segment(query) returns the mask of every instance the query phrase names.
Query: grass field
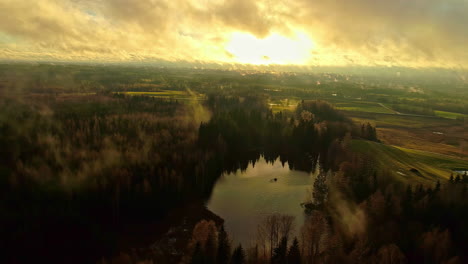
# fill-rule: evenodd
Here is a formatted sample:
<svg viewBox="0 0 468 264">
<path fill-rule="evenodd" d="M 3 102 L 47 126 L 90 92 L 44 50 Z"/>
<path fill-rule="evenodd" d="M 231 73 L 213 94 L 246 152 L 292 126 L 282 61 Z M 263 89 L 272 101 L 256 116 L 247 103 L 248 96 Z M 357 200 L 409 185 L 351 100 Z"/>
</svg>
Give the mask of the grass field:
<svg viewBox="0 0 468 264">
<path fill-rule="evenodd" d="M 436 115 L 437 116 L 450 119 L 465 118 L 467 118 L 468 116 L 463 114 L 450 112 L 441 111 L 435 110 L 437 111 L 434 111 Z"/>
<path fill-rule="evenodd" d="M 362 102 L 350 101 L 348 102 L 339 102 L 335 103 L 335 107 L 340 110 L 347 111 L 356 111 L 360 112 L 377 113 L 392 114 L 395 112 L 387 108 L 383 107 L 377 103 L 369 102 Z"/>
<path fill-rule="evenodd" d="M 328 101 L 334 105 L 338 109 L 344 111 L 360 112 L 369 113 L 376 113 L 391 114 L 395 113 L 395 112 L 378 104 L 379 103 L 369 102 L 356 101 L 330 100 L 326 99 L 325 101 Z M 300 102 L 300 99 L 294 98 L 295 99 L 274 100 L 270 105 L 273 111 L 276 112 L 287 110 L 293 111 L 296 105 Z"/>
<path fill-rule="evenodd" d="M 282 111 L 293 111 L 297 108 L 296 107 L 300 101 L 299 99 L 279 99 L 275 100 L 270 100 L 268 103 L 270 107 L 274 114 L 275 113 Z"/>
<path fill-rule="evenodd" d="M 459 159 L 449 156 L 437 153 L 426 152 L 413 149 L 409 149 L 398 147 L 400 149 L 406 152 L 409 156 L 413 157 L 419 161 L 441 168 L 451 170 L 468 170 L 468 160 Z"/>
<path fill-rule="evenodd" d="M 286 105 L 270 104 L 270 107 L 274 114 L 275 113 L 287 111 L 294 111 L 296 107 L 296 105 Z"/>
<path fill-rule="evenodd" d="M 134 91 L 120 92 L 116 92 L 119 94 L 123 94 L 135 96 L 148 96 L 160 98 L 171 98 L 181 100 L 203 100 L 204 97 L 202 95 L 187 91 L 171 90 L 163 90 L 159 91 Z"/>
<path fill-rule="evenodd" d="M 396 179 L 405 184 L 423 184 L 433 186 L 437 180 L 447 180 L 450 176 L 453 170 L 468 169 L 468 161 L 448 156 L 435 153 L 431 153 L 386 145 L 369 141 L 353 140 L 351 146 L 354 151 L 365 153 L 377 158 L 378 165 L 382 168 L 389 170 Z"/>
<path fill-rule="evenodd" d="M 125 92 L 121 92 L 130 95 L 137 95 L 156 96 L 175 96 L 184 95 L 188 95 L 188 93 L 184 91 L 166 90 L 164 90 L 162 91 L 141 92 L 137 92 L 133 91 Z"/>
<path fill-rule="evenodd" d="M 377 127 L 378 138 L 385 144 L 431 152 L 434 152 L 466 159 L 468 158 L 468 147 L 467 149 L 468 135 L 466 132 L 468 128 L 464 122 L 457 120 L 433 117 L 394 115 L 373 113 L 357 112 L 345 112 L 356 122 L 364 123 L 368 122 Z"/>
</svg>

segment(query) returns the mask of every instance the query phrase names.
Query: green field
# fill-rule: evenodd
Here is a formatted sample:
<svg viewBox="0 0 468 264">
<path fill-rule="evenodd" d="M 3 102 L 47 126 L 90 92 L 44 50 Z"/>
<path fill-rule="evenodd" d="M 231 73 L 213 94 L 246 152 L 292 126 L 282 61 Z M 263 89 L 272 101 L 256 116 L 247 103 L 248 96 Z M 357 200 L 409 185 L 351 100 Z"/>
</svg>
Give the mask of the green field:
<svg viewBox="0 0 468 264">
<path fill-rule="evenodd" d="M 134 92 L 136 91 L 122 92 L 122 93 L 130 95 L 138 95 L 155 96 L 173 96 L 184 95 L 188 95 L 188 93 L 184 91 L 166 90 L 162 90 L 164 91 L 146 92 Z"/>
<path fill-rule="evenodd" d="M 353 140 L 351 146 L 352 150 L 370 155 L 377 158 L 377 162 L 380 167 L 389 171 L 397 180 L 406 184 L 419 184 L 432 185 L 438 180 L 447 180 L 450 176 L 453 170 L 463 170 L 468 169 L 468 161 L 444 155 L 391 146 L 374 142 L 358 140 Z"/>
<path fill-rule="evenodd" d="M 335 107 L 340 110 L 347 111 L 355 111 L 360 112 L 377 113 L 392 114 L 395 112 L 387 108 L 383 107 L 377 103 L 371 102 L 362 102 L 350 101 L 348 102 L 341 102 L 335 103 Z"/>
<path fill-rule="evenodd" d="M 451 171 L 454 170 L 468 170 L 468 161 L 437 153 L 428 152 L 411 149 L 408 149 L 399 147 L 397 148 L 407 153 L 411 157 L 423 163 L 438 167 L 442 169 L 446 169 Z"/>
<path fill-rule="evenodd" d="M 387 108 L 383 107 L 379 104 L 374 102 L 354 101 L 353 100 L 347 101 L 339 100 L 341 101 L 335 101 L 326 99 L 324 100 L 330 102 L 338 109 L 344 111 L 356 112 L 373 113 L 390 114 L 394 114 L 395 112 Z M 285 103 L 285 100 L 275 100 L 271 105 L 274 112 L 282 111 L 287 110 L 294 110 L 295 106 L 300 102 L 300 99 L 294 98 L 296 99 L 288 99 L 289 104 Z"/>
<path fill-rule="evenodd" d="M 160 91 L 133 91 L 121 92 L 117 92 L 117 94 L 124 94 L 134 96 L 147 96 L 159 98 L 171 98 L 181 100 L 203 100 L 204 97 L 202 95 L 192 92 L 187 91 L 171 90 L 162 90 Z"/>
<path fill-rule="evenodd" d="M 436 115 L 437 116 L 450 119 L 465 118 L 468 116 L 463 114 L 457 113 L 443 111 L 439 111 L 437 110 L 435 111 L 434 111 Z"/>
<path fill-rule="evenodd" d="M 270 100 L 268 104 L 269 104 L 270 108 L 273 112 L 274 113 L 288 111 L 293 111 L 295 110 L 297 105 L 300 101 L 299 99 L 293 99 L 287 98 L 289 99 L 277 100 Z"/>
</svg>

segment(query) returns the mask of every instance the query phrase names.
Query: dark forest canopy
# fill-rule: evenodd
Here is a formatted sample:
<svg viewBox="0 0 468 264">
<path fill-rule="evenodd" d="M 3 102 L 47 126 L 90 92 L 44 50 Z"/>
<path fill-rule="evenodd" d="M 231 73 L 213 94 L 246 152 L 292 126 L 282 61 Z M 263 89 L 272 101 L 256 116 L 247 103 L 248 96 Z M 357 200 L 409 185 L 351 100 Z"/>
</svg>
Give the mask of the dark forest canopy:
<svg viewBox="0 0 468 264">
<path fill-rule="evenodd" d="M 23 242 L 18 232 L 33 233 L 28 250 L 45 250 L 30 254 L 46 254 L 46 249 L 34 246 L 44 244 L 41 238 L 50 229 L 96 229 L 98 233 L 82 233 L 91 244 L 98 243 L 93 236 L 108 237 L 112 230 L 129 221 L 141 221 L 158 218 L 170 209 L 193 198 L 203 200 L 208 197 L 216 180 L 222 173 L 246 168 L 250 162 L 254 162 L 263 154 L 267 160 L 274 161 L 278 157 L 293 168 L 311 171 L 319 156 L 324 168 L 334 167 L 328 148 L 347 134 L 375 139 L 361 133 L 362 129 L 324 102 L 318 101 L 302 102 L 299 106 L 300 111 L 290 114 L 272 113 L 260 97 L 235 97 L 211 96 L 206 102 L 206 108 L 211 112 L 212 118 L 199 124 L 192 105 L 170 100 L 147 97 L 100 94 L 59 100 L 54 96 L 38 97 L 34 103 L 28 104 L 9 98 L 2 99 L 3 110 L 2 114 L 0 142 L 3 147 L 1 154 L 2 206 L 2 226 L 8 226 L 4 241 L 10 241 L 6 248 L 18 248 Z M 24 222 L 23 231 L 18 230 L 17 222 Z M 51 234 L 47 240 L 61 239 Z M 72 250 L 64 244 L 64 250 Z"/>
<path fill-rule="evenodd" d="M 327 263 L 384 262 L 394 255 L 399 263 L 412 262 L 438 263 L 443 261 L 462 262 L 467 259 L 465 242 L 468 232 L 465 226 L 468 209 L 465 201 L 467 177 L 454 177 L 450 181 L 411 186 L 395 181 L 389 170 L 378 162 L 379 157 L 352 150 L 354 144 L 361 142 L 379 145 L 375 127 L 367 123 L 358 124 L 326 102 L 319 100 L 301 100 L 294 111 L 273 112 L 267 104 L 267 97 L 257 93 L 242 93 L 213 94 L 200 101 L 156 98 L 148 96 L 133 96 L 103 91 L 95 94 L 57 96 L 53 94 L 34 95 L 1 98 L 0 129 L 1 160 L 0 169 L 0 224 L 3 228 L 1 246 L 7 252 L 1 256 L 8 261 L 29 261 L 35 259 L 46 259 L 50 262 L 92 262 L 104 255 L 112 255 L 117 249 L 115 238 L 120 230 L 130 225 L 143 225 L 162 219 L 174 209 L 194 201 L 201 205 L 210 197 L 214 184 L 223 173 L 244 170 L 262 156 L 269 162 L 279 160 L 293 169 L 311 172 L 320 167 L 322 172 L 316 179 L 310 201 L 302 204 L 309 217 L 300 232 L 305 237 L 297 239 L 276 237 L 270 255 L 275 263 L 290 259 Z M 251 260 L 257 251 L 244 245 L 229 245 L 228 235 L 222 229 L 222 220 L 215 223 L 205 221 L 194 226 L 194 230 L 211 230 L 212 241 L 202 235 L 188 250 L 188 259 L 216 259 L 214 251 L 240 263 Z M 444 247 L 439 247 L 436 241 L 442 241 Z M 22 250 L 29 254 L 16 254 Z"/>
<path fill-rule="evenodd" d="M 333 155 L 338 154 L 330 152 L 330 146 L 336 141 L 344 138 L 348 133 L 356 138 L 365 138 L 369 140 L 377 140 L 374 128 L 368 124 L 361 127 L 355 124 L 341 113 L 337 112 L 331 105 L 323 101 L 303 101 L 299 104 L 295 113 L 287 113 L 279 112 L 274 114 L 256 97 L 230 98 L 213 96 L 208 99 L 208 104 L 214 113 L 210 121 L 200 125 L 199 143 L 206 148 L 215 149 L 217 154 L 226 153 L 229 159 L 237 160 L 248 157 L 248 153 L 260 152 L 268 161 L 274 161 L 279 157 L 283 163 L 287 161 L 291 169 L 313 171 L 318 158 L 325 169 L 333 167 Z M 246 168 L 249 162 L 244 162 L 241 168 Z M 238 157 L 230 157 L 234 154 Z"/>
</svg>

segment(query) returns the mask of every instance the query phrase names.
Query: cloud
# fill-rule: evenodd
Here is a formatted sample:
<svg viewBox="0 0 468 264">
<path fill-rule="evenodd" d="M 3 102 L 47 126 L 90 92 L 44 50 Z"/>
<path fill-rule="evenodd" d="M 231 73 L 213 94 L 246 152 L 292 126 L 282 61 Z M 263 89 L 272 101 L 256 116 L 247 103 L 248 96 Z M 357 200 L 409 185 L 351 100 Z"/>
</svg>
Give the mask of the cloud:
<svg viewBox="0 0 468 264">
<path fill-rule="evenodd" d="M 249 33 L 258 38 L 279 34 L 288 37 L 297 31 L 306 32 L 314 42 L 308 64 L 343 64 L 465 67 L 468 63 L 468 51 L 465 47 L 468 43 L 468 2 L 464 0 L 414 0 L 410 1 L 394 0 L 349 0 L 345 1 L 325 0 L 318 1 L 304 0 L 262 0 L 258 1 L 242 0 L 70 0 L 0 0 L 0 56 L 5 59 L 26 58 L 34 59 L 51 58 L 64 60 L 115 61 L 155 60 L 160 59 L 171 60 L 236 62 L 236 58 L 225 49 L 231 35 L 236 32 Z"/>
<path fill-rule="evenodd" d="M 318 3 L 311 1 L 301 0 L 298 9 L 302 11 L 296 18 L 296 22 L 309 29 L 312 34 L 317 36 L 323 46 L 331 46 L 344 51 L 353 51 L 370 59 L 380 59 L 406 63 L 419 61 L 424 62 L 436 62 L 440 64 L 452 64 L 468 62 L 468 56 L 465 47 L 468 42 L 468 32 L 465 28 L 468 23 L 468 2 L 464 0 L 448 0 L 444 1 L 432 0 L 392 1 L 382 0 L 359 0 L 343 1 L 323 0 Z"/>
</svg>

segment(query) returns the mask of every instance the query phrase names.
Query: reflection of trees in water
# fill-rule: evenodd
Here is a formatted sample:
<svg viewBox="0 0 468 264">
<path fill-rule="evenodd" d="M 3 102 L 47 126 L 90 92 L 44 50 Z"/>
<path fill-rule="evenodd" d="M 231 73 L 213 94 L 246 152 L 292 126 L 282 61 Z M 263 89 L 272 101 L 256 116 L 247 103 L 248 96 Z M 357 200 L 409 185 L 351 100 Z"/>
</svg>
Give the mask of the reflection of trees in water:
<svg viewBox="0 0 468 264">
<path fill-rule="evenodd" d="M 288 164 L 290 169 L 310 172 L 315 171 L 318 166 L 325 171 L 338 169 L 338 164 L 343 158 L 345 140 L 349 141 L 351 136 L 362 137 L 366 130 L 354 125 L 350 120 L 332 108 L 329 104 L 320 101 L 304 102 L 300 103 L 296 112 L 287 114 L 281 112 L 274 114 L 264 105 L 258 104 L 258 100 L 246 97 L 242 102 L 235 98 L 211 97 L 208 101 L 210 108 L 214 111 L 212 118 L 209 122 L 201 124 L 198 135 L 198 143 L 205 153 L 210 153 L 210 158 L 206 164 L 205 171 L 230 173 L 238 170 L 245 171 L 250 163 L 254 165 L 262 155 L 266 162 L 272 164 L 279 159 L 283 165 Z M 208 177 L 212 180 L 216 180 L 220 174 L 208 176 L 199 175 L 202 177 Z M 210 193 L 212 184 L 203 190 Z"/>
</svg>

